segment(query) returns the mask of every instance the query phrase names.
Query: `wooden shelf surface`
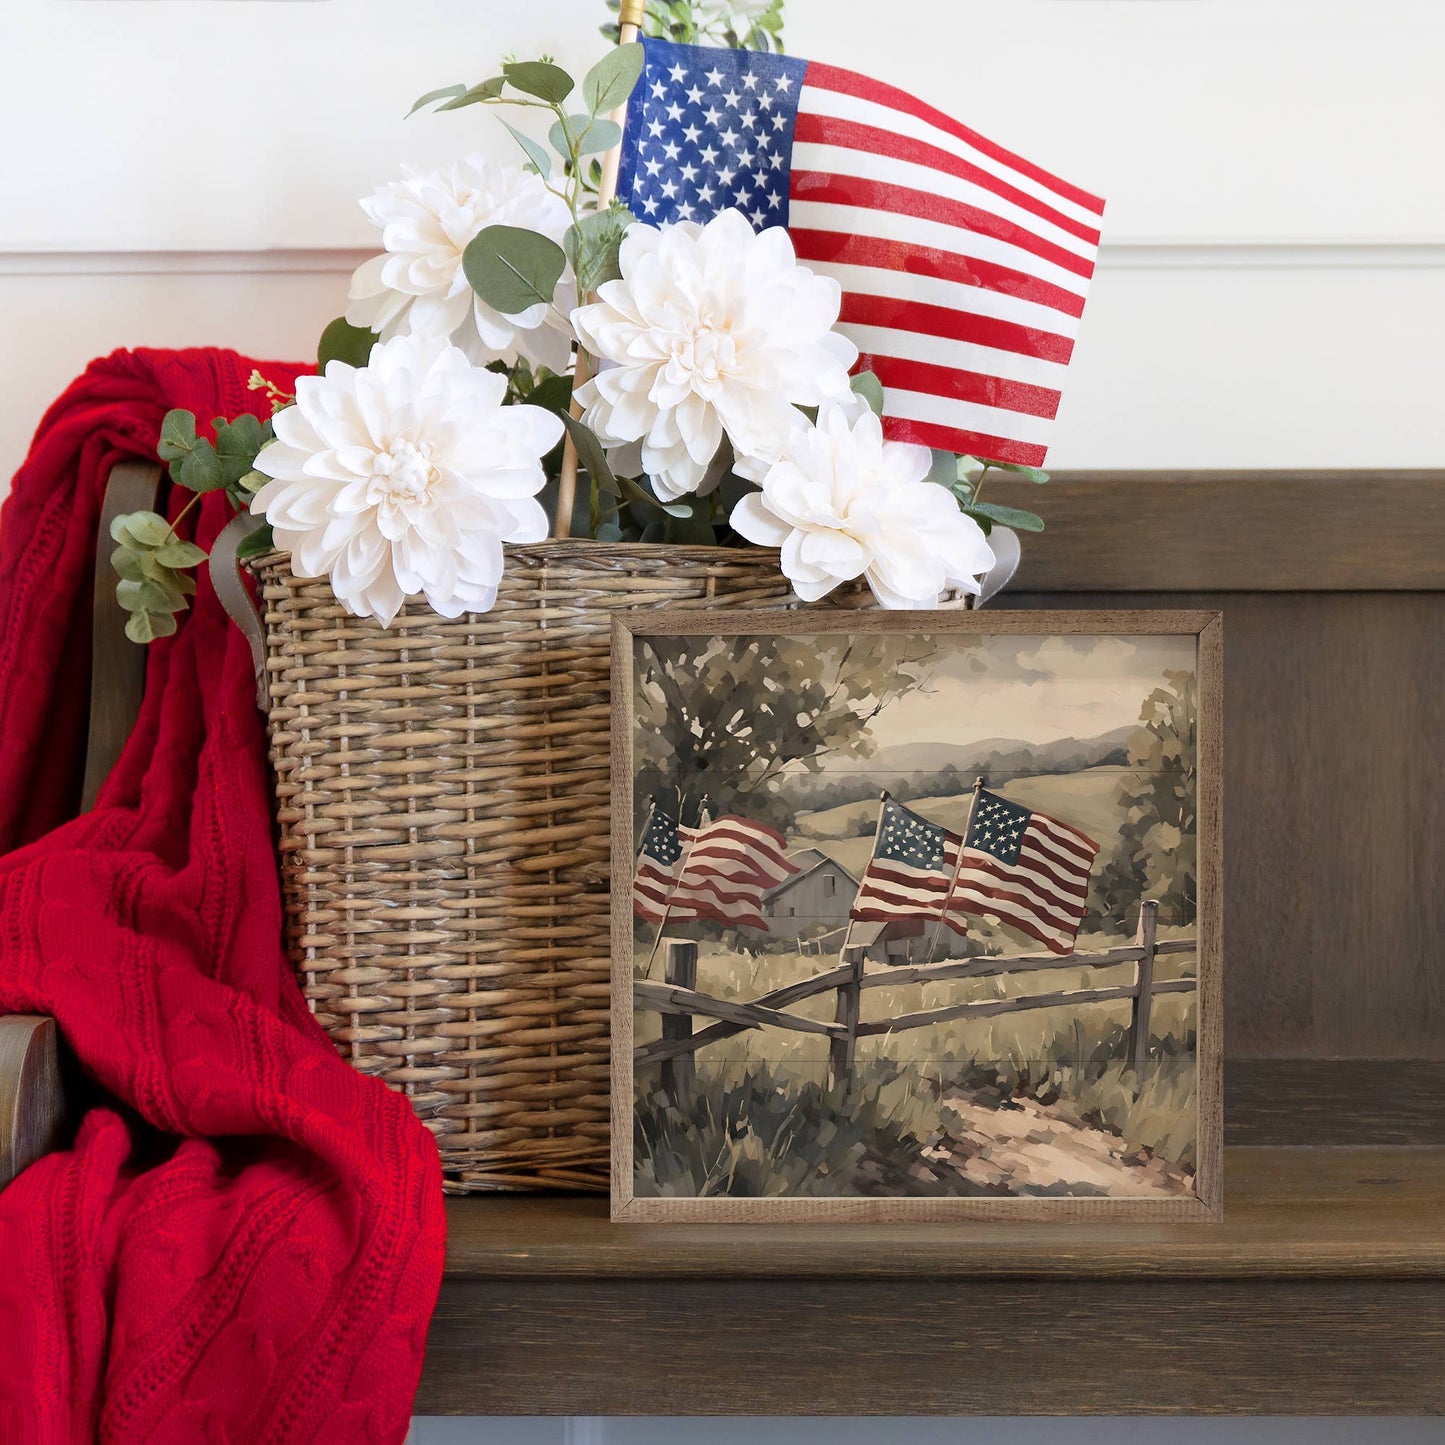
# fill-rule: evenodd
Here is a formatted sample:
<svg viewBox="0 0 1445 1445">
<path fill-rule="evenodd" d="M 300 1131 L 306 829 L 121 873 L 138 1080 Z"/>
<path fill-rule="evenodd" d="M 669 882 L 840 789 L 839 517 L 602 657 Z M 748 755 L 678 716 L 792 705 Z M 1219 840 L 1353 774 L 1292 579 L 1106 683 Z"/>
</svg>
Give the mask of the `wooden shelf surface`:
<svg viewBox="0 0 1445 1445">
<path fill-rule="evenodd" d="M 1224 1277 L 1445 1277 L 1445 1148 L 1234 1148 L 1226 1149 L 1225 1216 L 1220 1224 L 978 1222 L 953 1225 L 638 1225 L 609 1223 L 607 1201 L 597 1196 L 474 1196 L 449 1200 L 448 1277 L 493 1279 L 594 1278 L 932 1278 L 1150 1275 Z"/>
</svg>

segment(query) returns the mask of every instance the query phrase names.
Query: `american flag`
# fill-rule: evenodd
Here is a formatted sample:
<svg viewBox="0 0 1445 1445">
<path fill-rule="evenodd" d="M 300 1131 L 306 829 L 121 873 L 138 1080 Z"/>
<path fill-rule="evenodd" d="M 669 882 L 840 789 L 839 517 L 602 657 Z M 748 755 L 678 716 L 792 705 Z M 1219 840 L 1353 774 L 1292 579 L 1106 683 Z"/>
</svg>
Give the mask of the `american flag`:
<svg viewBox="0 0 1445 1445">
<path fill-rule="evenodd" d="M 1085 908 L 1092 863 L 1101 845 L 1074 827 L 986 790 L 980 790 L 969 830 L 964 858 L 949 909 L 1009 924 L 1061 955 L 1072 952 Z"/>
<path fill-rule="evenodd" d="M 862 878 L 849 918 L 859 921 L 887 921 L 900 918 L 937 917 L 948 896 L 957 864 L 960 835 L 928 821 L 889 797 L 883 803 L 872 856 Z M 967 934 L 967 919 L 951 910 L 944 919 L 959 934 Z"/>
<path fill-rule="evenodd" d="M 772 53 L 705 49 L 646 39 L 644 72 L 629 101 L 618 194 L 644 222 L 706 221 L 723 209 L 739 209 L 758 228 L 787 226 L 799 259 L 838 280 L 843 290 L 841 325 L 885 387 L 885 434 L 945 451 L 1029 466 L 1042 466 L 1095 263 L 1104 204 L 900 90 L 844 70 Z"/>
<path fill-rule="evenodd" d="M 874 850 L 851 914 L 852 919 L 880 921 L 906 917 L 940 917 L 958 933 L 967 933 L 967 916 L 980 917 L 1010 925 L 1060 954 L 1072 952 L 1085 908 L 1092 865 L 1100 845 L 1072 826 L 980 788 L 960 865 L 961 835 L 930 822 L 890 798 L 884 802 Z"/>
<path fill-rule="evenodd" d="M 763 894 L 800 870 L 786 858 L 786 844 L 781 834 L 764 825 L 731 814 L 704 820 L 698 828 L 687 828 L 654 807 L 644 831 L 633 882 L 634 914 L 649 921 L 711 919 L 730 927 L 769 928 L 762 914 Z"/>
</svg>

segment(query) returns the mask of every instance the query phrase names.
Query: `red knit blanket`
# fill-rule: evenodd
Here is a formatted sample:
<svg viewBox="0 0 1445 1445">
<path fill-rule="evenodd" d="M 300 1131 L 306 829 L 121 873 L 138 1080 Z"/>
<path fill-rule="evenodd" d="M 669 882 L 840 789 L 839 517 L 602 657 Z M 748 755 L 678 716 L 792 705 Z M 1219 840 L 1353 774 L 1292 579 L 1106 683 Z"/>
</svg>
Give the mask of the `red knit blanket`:
<svg viewBox="0 0 1445 1445">
<path fill-rule="evenodd" d="M 137 352 L 97 361 L 48 413 L 0 518 L 0 952 L 0 1012 L 51 1013 L 97 1094 L 72 1148 L 39 1161 L 0 1194 L 0 1442 L 398 1442 L 404 1437 L 442 1267 L 444 1225 L 437 1149 L 404 1100 L 346 1066 L 309 1016 L 285 962 L 263 738 L 245 643 L 220 610 L 203 569 L 194 608 L 175 637 L 153 646 L 141 719 L 95 810 L 74 819 L 85 733 L 93 551 L 102 490 L 113 461 L 152 456 L 164 411 L 185 406 L 203 420 L 266 407 L 244 384 L 254 364 L 228 352 Z M 225 519 L 225 501 L 207 496 L 195 535 L 206 546 Z M 262 364 L 265 375 L 289 388 L 296 367 Z"/>
</svg>

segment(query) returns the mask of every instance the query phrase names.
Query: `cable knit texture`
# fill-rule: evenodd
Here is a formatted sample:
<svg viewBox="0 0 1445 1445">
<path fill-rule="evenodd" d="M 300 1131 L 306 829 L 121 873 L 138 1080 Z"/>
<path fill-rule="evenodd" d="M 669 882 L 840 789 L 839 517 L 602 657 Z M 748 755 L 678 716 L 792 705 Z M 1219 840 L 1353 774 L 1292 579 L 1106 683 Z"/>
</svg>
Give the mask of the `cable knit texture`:
<svg viewBox="0 0 1445 1445">
<path fill-rule="evenodd" d="M 152 457 L 163 414 L 176 406 L 207 419 L 265 407 L 244 385 L 254 363 L 227 352 L 135 352 L 96 361 L 47 414 L 0 518 L 0 960 L 0 1011 L 53 1014 L 94 1095 L 72 1148 L 41 1159 L 0 1194 L 0 1442 L 255 1445 L 267 1442 L 399 1442 L 404 1438 L 442 1268 L 444 1229 L 438 1152 L 404 1099 L 349 1068 L 311 1019 L 284 959 L 262 722 L 255 708 L 248 649 L 219 607 L 203 567 L 194 608 L 173 638 L 152 646 L 142 716 L 94 811 L 76 819 L 86 728 L 93 554 L 104 482 L 114 461 Z M 227 517 L 224 500 L 210 495 L 198 510 L 197 540 L 207 545 Z M 297 368 L 262 363 L 263 373 L 289 388 Z"/>
</svg>

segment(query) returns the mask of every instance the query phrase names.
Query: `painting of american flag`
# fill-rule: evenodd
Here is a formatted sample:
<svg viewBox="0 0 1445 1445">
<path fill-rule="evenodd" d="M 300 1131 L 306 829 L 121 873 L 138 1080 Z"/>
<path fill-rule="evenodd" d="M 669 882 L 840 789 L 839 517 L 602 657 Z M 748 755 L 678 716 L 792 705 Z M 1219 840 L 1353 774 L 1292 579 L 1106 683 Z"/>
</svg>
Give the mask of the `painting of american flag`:
<svg viewBox="0 0 1445 1445">
<path fill-rule="evenodd" d="M 955 912 L 994 919 L 1017 929 L 1062 955 L 1072 951 L 1086 907 L 1090 874 L 1100 845 L 1077 828 L 985 790 L 980 791 L 968 834 L 962 868 L 949 906 L 950 920 Z"/>
<path fill-rule="evenodd" d="M 614 857 L 637 856 L 636 887 L 615 889 L 613 920 L 614 1207 L 630 1220 L 755 1218 L 789 1218 L 790 1201 L 873 1219 L 880 1200 L 899 1201 L 898 1217 L 959 1218 L 1009 1197 L 1042 1213 L 1071 1198 L 1197 1217 L 1218 1191 L 1205 1166 L 1218 1157 L 1219 1039 L 1219 621 L 1209 613 L 972 612 L 748 611 L 716 607 L 620 613 L 614 636 Z"/>
<path fill-rule="evenodd" d="M 710 919 L 730 927 L 769 928 L 763 914 L 763 895 L 799 870 L 786 856 L 786 843 L 781 834 L 763 824 L 732 815 L 704 819 L 698 828 L 684 827 L 667 814 L 654 808 L 643 832 L 633 883 L 634 914 L 655 923 Z"/>
<path fill-rule="evenodd" d="M 873 854 L 865 869 L 850 917 L 856 921 L 888 922 L 896 919 L 937 918 L 948 898 L 957 863 L 961 835 L 932 823 L 889 797 L 882 805 Z M 950 911 L 945 920 L 959 934 L 967 934 L 967 921 L 960 911 Z"/>
<path fill-rule="evenodd" d="M 1104 203 L 897 88 L 848 71 L 779 54 L 706 49 L 647 39 L 645 68 L 628 104 L 618 195 L 644 223 L 704 222 L 726 208 L 739 209 L 757 229 L 787 227 L 800 260 L 841 283 L 843 297 L 840 325 L 883 384 L 885 433 L 893 439 L 1031 468 L 1043 465 L 1096 260 Z"/>
</svg>

